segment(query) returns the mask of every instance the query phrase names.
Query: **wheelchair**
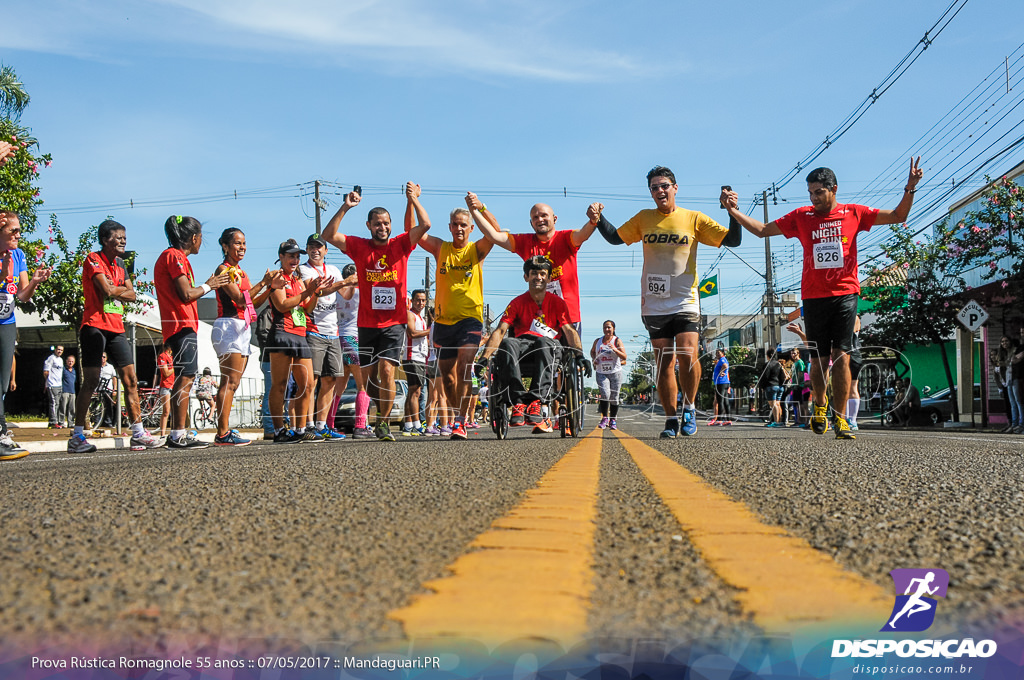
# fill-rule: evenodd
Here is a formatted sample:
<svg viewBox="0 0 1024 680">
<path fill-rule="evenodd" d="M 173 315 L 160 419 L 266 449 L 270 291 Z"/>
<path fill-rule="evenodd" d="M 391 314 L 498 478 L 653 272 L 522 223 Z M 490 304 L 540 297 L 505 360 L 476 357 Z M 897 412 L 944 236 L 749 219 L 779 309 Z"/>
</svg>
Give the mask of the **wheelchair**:
<svg viewBox="0 0 1024 680">
<path fill-rule="evenodd" d="M 554 398 L 548 403 L 549 413 L 553 412 L 556 401 L 558 428 L 561 437 L 578 437 L 583 427 L 584 410 L 582 405 L 584 380 L 583 369 L 576 365 L 577 350 L 561 345 L 559 349 L 556 365 L 555 382 L 559 388 L 555 390 Z M 493 358 L 488 367 L 489 401 L 488 413 L 492 431 L 500 441 L 505 439 L 510 425 L 510 410 L 512 406 L 507 387 L 503 382 L 500 371 L 495 371 Z M 521 374 L 533 374 L 537 365 L 527 356 L 520 364 Z M 524 382 L 530 379 L 524 376 Z"/>
</svg>

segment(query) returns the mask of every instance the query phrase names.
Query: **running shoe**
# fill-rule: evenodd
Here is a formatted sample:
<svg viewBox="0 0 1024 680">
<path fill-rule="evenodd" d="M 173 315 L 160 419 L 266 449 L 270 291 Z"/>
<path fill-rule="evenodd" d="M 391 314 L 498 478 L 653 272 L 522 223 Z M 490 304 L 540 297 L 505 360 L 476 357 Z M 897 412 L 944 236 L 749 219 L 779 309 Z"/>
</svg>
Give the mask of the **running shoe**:
<svg viewBox="0 0 1024 680">
<path fill-rule="evenodd" d="M 376 438 L 374 431 L 367 427 L 361 428 L 354 428 L 352 437 L 355 439 L 372 439 Z"/>
<path fill-rule="evenodd" d="M 532 432 L 534 434 L 551 433 L 553 429 L 548 418 L 543 418 L 541 421 L 534 425 Z"/>
<path fill-rule="evenodd" d="M 324 441 L 324 438 L 313 428 L 308 427 L 299 433 L 301 436 L 300 442 L 307 443 L 318 443 Z"/>
<path fill-rule="evenodd" d="M 724 420 L 726 421 L 722 421 L 721 424 L 723 426 L 731 426 L 733 423 L 733 421 L 729 420 Z"/>
<path fill-rule="evenodd" d="M 475 421 L 474 421 L 465 425 L 466 430 L 473 429 L 480 429 L 480 425 Z"/>
<path fill-rule="evenodd" d="M 169 436 L 167 440 L 167 447 L 174 449 L 198 449 L 207 448 L 209 444 L 188 433 L 176 440 Z"/>
<path fill-rule="evenodd" d="M 811 428 L 815 434 L 822 435 L 829 429 L 828 420 L 828 402 L 820 406 L 816 405 L 813 408 L 813 412 L 810 421 Z"/>
<path fill-rule="evenodd" d="M 406 437 L 411 437 L 419 435 L 418 431 L 412 428 L 406 428 L 404 426 L 401 432 L 401 436 Z"/>
<path fill-rule="evenodd" d="M 859 427 L 857 423 L 855 422 L 850 422 L 849 425 L 850 425 L 850 429 L 855 432 L 859 431 Z"/>
<path fill-rule="evenodd" d="M 374 432 L 378 440 L 383 441 L 395 441 L 395 437 L 391 434 L 389 423 L 382 421 L 375 426 Z"/>
<path fill-rule="evenodd" d="M 68 442 L 67 449 L 68 453 L 91 453 L 96 451 L 97 447 L 86 439 L 85 434 L 79 435 L 72 435 Z"/>
<path fill-rule="evenodd" d="M 160 447 L 165 444 L 165 439 L 156 436 L 145 430 L 142 436 L 133 435 L 130 439 L 129 445 L 131 451 L 142 451 L 148 449 Z"/>
<path fill-rule="evenodd" d="M 512 414 L 510 420 L 510 426 L 516 427 L 525 425 L 525 421 L 526 405 L 522 404 L 515 404 L 512 408 Z"/>
<path fill-rule="evenodd" d="M 608 425 L 608 429 L 612 430 L 616 430 L 617 428 L 617 423 L 615 418 L 610 418 L 609 421 Z"/>
<path fill-rule="evenodd" d="M 836 435 L 836 439 L 844 439 L 851 440 L 855 439 L 855 435 L 853 434 L 847 421 L 841 416 L 835 416 L 834 426 Z"/>
<path fill-rule="evenodd" d="M 686 436 L 694 435 L 697 431 L 696 416 L 696 412 L 694 408 L 691 408 L 682 410 L 682 425 L 680 430 L 680 434 Z"/>
<path fill-rule="evenodd" d="M 664 439 L 667 438 L 675 438 L 679 436 L 678 429 L 678 419 L 674 418 L 666 419 L 665 428 L 660 434 L 660 438 Z"/>
<path fill-rule="evenodd" d="M 450 439 L 455 440 L 466 440 L 468 436 L 464 427 L 461 423 L 456 423 L 452 428 L 451 432 Z"/>
<path fill-rule="evenodd" d="M 295 443 L 301 440 L 301 433 L 296 433 L 293 429 L 286 428 L 277 433 L 274 438 L 274 442 L 278 444 L 288 444 Z"/>
<path fill-rule="evenodd" d="M 712 419 L 707 422 L 707 426 L 717 426 L 721 424 L 717 419 Z"/>
<path fill-rule="evenodd" d="M 342 433 L 331 428 L 325 427 L 316 431 L 323 441 L 328 441 L 332 442 L 345 440 L 346 436 Z"/>
<path fill-rule="evenodd" d="M 445 425 L 441 427 L 439 431 L 441 436 L 447 436 L 451 435 L 452 430 L 450 426 L 446 425 Z"/>
<path fill-rule="evenodd" d="M 431 426 L 425 430 L 425 436 L 436 436 L 440 435 L 440 429 L 435 426 Z"/>
<path fill-rule="evenodd" d="M 222 436 L 219 435 L 215 437 L 214 444 L 216 446 L 245 446 L 251 444 L 250 440 L 240 437 L 236 431 L 232 430 Z M 133 437 L 133 442 L 135 441 Z"/>
<path fill-rule="evenodd" d="M 542 413 L 542 406 L 540 400 L 534 400 L 526 409 L 526 418 L 532 425 L 540 424 L 544 419 Z"/>
<path fill-rule="evenodd" d="M 608 425 L 608 418 L 606 417 L 602 417 L 597 426 L 600 429 L 606 429 Z"/>
</svg>

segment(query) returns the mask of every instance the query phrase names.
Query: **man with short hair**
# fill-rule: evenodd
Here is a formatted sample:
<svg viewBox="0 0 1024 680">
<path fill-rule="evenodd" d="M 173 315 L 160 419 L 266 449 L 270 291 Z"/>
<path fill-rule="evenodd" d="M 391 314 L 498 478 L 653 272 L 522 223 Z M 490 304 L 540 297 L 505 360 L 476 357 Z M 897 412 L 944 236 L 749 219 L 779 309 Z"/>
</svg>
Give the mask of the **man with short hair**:
<svg viewBox="0 0 1024 680">
<path fill-rule="evenodd" d="M 906 221 L 912 207 L 917 185 L 923 176 L 918 159 L 911 159 L 908 180 L 900 202 L 894 210 L 882 210 L 854 204 L 840 204 L 837 199 L 838 185 L 834 171 L 823 167 L 811 171 L 806 178 L 811 205 L 797 209 L 767 225 L 741 212 L 738 207 L 738 193 L 723 188 L 720 199 L 732 218 L 753 234 L 762 238 L 778 235 L 798 239 L 803 247 L 802 293 L 808 350 L 811 360 L 810 375 L 814 406 L 810 421 L 815 434 L 824 434 L 828 428 L 829 406 L 826 395 L 826 376 L 831 362 L 833 396 L 836 402 L 832 413 L 837 439 L 855 439 L 844 414 L 850 393 L 851 377 L 849 363 L 860 289 L 856 244 L 857 234 L 878 225 L 896 224 Z"/>
<path fill-rule="evenodd" d="M 426 431 L 419 418 L 420 397 L 423 388 L 427 383 L 428 338 L 430 331 L 423 315 L 427 300 L 426 290 L 418 289 L 412 292 L 407 322 L 405 348 L 403 356 L 402 367 L 406 375 L 408 390 L 405 403 L 405 416 L 402 433 L 403 436 L 425 435 Z"/>
<path fill-rule="evenodd" d="M 600 210 L 597 203 L 591 204 L 587 209 L 588 222 L 576 230 L 556 230 L 557 217 L 550 205 L 541 203 L 535 204 L 530 211 L 530 222 L 534 232 L 514 234 L 502 230 L 496 218 L 474 194 L 467 195 L 467 203 L 485 219 L 476 220 L 484 235 L 495 244 L 518 255 L 525 261 L 534 256 L 543 256 L 553 264 L 547 290 L 563 299 L 568 305 L 571 321 L 578 334 L 582 335 L 579 285 L 577 267 L 577 254 L 582 244 L 588 240 L 597 226 Z"/>
<path fill-rule="evenodd" d="M 482 337 L 483 325 L 483 276 L 482 263 L 493 247 L 494 242 L 485 236 L 474 243 L 470 241 L 474 221 L 484 229 L 485 224 L 489 225 L 480 210 L 483 206 L 473 193 L 467 193 L 466 200 L 468 208 L 456 208 L 450 212 L 449 229 L 453 240 L 445 241 L 430 234 L 421 239 L 420 246 L 434 257 L 437 264 L 435 277 L 436 283 L 435 318 L 433 326 L 433 342 L 437 353 L 438 371 L 448 404 L 456 412 L 451 426 L 451 440 L 467 440 L 466 426 L 472 422 L 472 370 Z M 411 227 L 412 217 L 411 210 L 406 210 L 406 230 Z M 421 188 L 417 185 L 414 190 L 418 197 Z"/>
<path fill-rule="evenodd" d="M 657 363 L 657 390 L 667 419 L 661 438 L 692 435 L 697 433 L 695 399 L 701 376 L 699 357 L 699 330 L 700 314 L 697 290 L 697 243 L 717 247 L 735 247 L 741 244 L 742 230 L 734 221 L 727 228 L 700 212 L 677 207 L 676 198 L 678 187 L 674 173 L 668 167 L 656 166 L 647 173 L 648 186 L 656 208 L 642 210 L 617 229 L 602 215 L 603 205 L 596 203 L 598 227 L 605 239 L 613 245 L 643 242 L 643 268 L 641 278 L 641 316 L 650 336 Z M 680 392 L 682 400 L 682 423 L 678 419 L 676 401 Z M 678 356 L 681 388 L 677 390 L 677 381 L 674 368 Z"/>
<path fill-rule="evenodd" d="M 58 426 L 62 428 L 66 426 L 72 428 L 76 415 L 76 404 L 75 400 L 77 389 L 77 373 L 75 369 L 76 357 L 72 353 L 65 357 L 64 367 L 62 373 L 62 389 L 58 411 Z"/>
<path fill-rule="evenodd" d="M 306 338 L 311 353 L 314 380 L 319 380 L 320 386 L 311 420 L 308 424 L 324 441 L 339 441 L 345 439 L 345 435 L 327 426 L 328 412 L 333 402 L 336 385 L 345 374 L 340 338 L 338 332 L 337 293 L 344 285 L 341 271 L 335 266 L 326 262 L 327 243 L 320 234 L 311 234 L 306 241 L 307 262 L 298 266 L 298 273 L 303 281 L 319 277 L 334 283 L 317 291 L 318 298 L 312 314 L 308 315 Z"/>
<path fill-rule="evenodd" d="M 57 345 L 50 356 L 45 361 L 43 367 L 44 386 L 48 403 L 49 428 L 56 428 L 60 422 L 58 413 L 62 390 L 63 358 L 64 346 Z"/>
<path fill-rule="evenodd" d="M 132 431 L 130 450 L 137 451 L 162 446 L 165 441 L 147 432 L 141 423 L 141 412 L 133 353 L 126 336 L 123 320 L 124 304 L 136 301 L 136 292 L 125 268 L 126 228 L 115 220 L 106 220 L 98 226 L 97 239 L 101 249 L 88 255 L 83 263 L 82 284 L 85 302 L 80 333 L 80 352 L 84 383 L 77 397 L 74 429 L 68 443 L 68 453 L 88 453 L 96 450 L 96 446 L 87 441 L 84 432 L 90 401 L 105 375 L 113 374 L 115 369 L 106 363 L 109 356 L 124 387 L 125 404 Z M 119 416 L 113 400 L 109 400 L 108 416 L 114 423 Z M 92 423 L 97 428 L 101 423 Z"/>
<path fill-rule="evenodd" d="M 559 340 L 564 339 L 569 347 L 577 352 L 577 362 L 588 378 L 592 373 L 591 363 L 583 356 L 581 341 L 571 321 L 568 305 L 561 297 L 548 292 L 551 263 L 545 256 L 535 255 L 524 261 L 524 279 L 528 284 L 528 291 L 513 299 L 506 309 L 498 326 L 489 338 L 481 363 L 485 365 L 497 351 L 494 366 L 495 373 L 499 375 L 513 407 L 510 426 L 523 426 L 527 419 L 534 427 L 533 434 L 552 432 L 550 421 L 542 415 L 542 407 L 555 398 L 555 372 L 559 350 Z M 522 363 L 535 362 L 529 391 L 523 385 Z M 507 335 L 511 328 L 513 336 Z"/>
<path fill-rule="evenodd" d="M 399 364 L 405 329 L 408 321 L 406 303 L 407 262 L 412 250 L 430 228 L 430 222 L 417 197 L 413 195 L 414 182 L 406 185 L 407 200 L 413 204 L 418 224 L 407 233 L 391 238 L 391 216 L 385 208 L 375 207 L 369 212 L 366 226 L 372 237 L 368 239 L 340 234 L 339 227 L 344 216 L 361 201 L 361 195 L 353 191 L 346 196 L 342 205 L 329 222 L 322 235 L 323 240 L 337 247 L 351 258 L 356 265 L 360 298 L 358 314 L 360 369 L 377 387 L 377 424 L 373 433 L 357 427 L 353 438 L 369 438 L 375 436 L 382 441 L 395 441 L 387 421 L 395 398 L 395 368 Z M 367 413 L 369 398 L 365 391 L 357 394 L 356 415 Z"/>
</svg>

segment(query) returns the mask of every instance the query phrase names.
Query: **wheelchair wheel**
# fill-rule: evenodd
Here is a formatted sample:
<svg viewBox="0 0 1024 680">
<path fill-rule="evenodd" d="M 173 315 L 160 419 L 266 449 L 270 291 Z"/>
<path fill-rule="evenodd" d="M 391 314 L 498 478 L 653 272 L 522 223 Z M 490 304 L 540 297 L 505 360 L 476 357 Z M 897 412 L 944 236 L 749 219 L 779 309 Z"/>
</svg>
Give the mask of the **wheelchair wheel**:
<svg viewBox="0 0 1024 680">
<path fill-rule="evenodd" d="M 563 390 L 565 404 L 564 427 L 562 427 L 563 436 L 578 437 L 582 426 L 582 412 L 579 370 L 572 364 L 564 373 Z"/>
<path fill-rule="evenodd" d="M 507 408 L 502 405 L 496 405 L 492 399 L 489 409 L 491 427 L 497 438 L 502 441 L 506 437 L 509 425 L 509 417 Z"/>
</svg>

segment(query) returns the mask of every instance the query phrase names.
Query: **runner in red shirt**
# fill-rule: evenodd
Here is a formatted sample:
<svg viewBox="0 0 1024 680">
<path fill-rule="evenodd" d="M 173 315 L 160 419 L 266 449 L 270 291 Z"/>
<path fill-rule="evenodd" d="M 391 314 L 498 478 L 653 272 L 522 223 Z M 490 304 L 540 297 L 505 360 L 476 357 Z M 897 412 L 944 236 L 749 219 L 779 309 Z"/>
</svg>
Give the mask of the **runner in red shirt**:
<svg viewBox="0 0 1024 680">
<path fill-rule="evenodd" d="M 188 256 L 199 252 L 202 242 L 202 224 L 191 216 L 171 215 L 166 221 L 164 228 L 170 247 L 161 253 L 154 268 L 154 280 L 161 318 L 163 339 L 172 349 L 176 376 L 175 381 L 170 436 L 166 444 L 171 448 L 204 448 L 208 445 L 197 438 L 190 436 L 187 431 L 189 397 L 195 376 L 198 371 L 197 336 L 198 323 L 197 300 L 213 289 L 226 285 L 231 280 L 227 274 L 214 274 L 203 284 L 196 286 Z"/>
<path fill-rule="evenodd" d="M 856 235 L 878 224 L 897 224 L 905 221 L 910 213 L 917 185 L 923 176 L 919 158 L 911 159 L 908 181 L 901 200 L 894 210 L 880 210 L 852 204 L 840 204 L 837 200 L 838 185 L 834 172 L 827 168 L 814 169 L 806 178 L 811 205 L 798 209 L 766 225 L 738 210 L 738 194 L 724 189 L 720 199 L 733 217 L 752 233 L 762 238 L 779 235 L 800 240 L 804 253 L 802 292 L 808 349 L 811 356 L 811 379 L 814 404 L 811 425 L 814 433 L 823 434 L 828 430 L 828 404 L 826 396 L 826 373 L 831 361 L 833 396 L 840 405 L 832 410 L 837 439 L 855 439 L 843 414 L 849 397 L 851 380 L 849 362 L 860 289 L 857 264 Z"/>
<path fill-rule="evenodd" d="M 89 403 L 100 381 L 101 358 L 105 352 L 116 369 L 125 391 L 125 403 L 132 429 L 130 448 L 136 451 L 162 446 L 164 441 L 146 431 L 142 424 L 137 380 L 132 349 L 125 336 L 123 320 L 124 303 L 136 302 L 136 293 L 125 269 L 124 260 L 126 241 L 126 227 L 113 220 L 106 220 L 98 226 L 97 235 L 101 250 L 88 255 L 83 265 L 82 286 L 85 300 L 82 325 L 80 331 L 80 349 L 84 383 L 76 398 L 76 421 L 68 446 L 68 453 L 88 453 L 96 450 L 95 446 L 87 441 L 84 433 Z"/>
<path fill-rule="evenodd" d="M 594 233 L 600 213 L 597 203 L 591 204 L 587 211 L 589 221 L 579 229 L 556 231 L 557 217 L 549 205 L 538 203 L 531 208 L 530 220 L 534 233 L 512 234 L 502 230 L 496 218 L 475 196 L 471 207 L 480 211 L 486 219 L 480 223 L 481 230 L 486 237 L 497 245 L 518 255 L 525 261 L 536 255 L 544 256 L 553 264 L 547 290 L 564 299 L 570 311 L 570 319 L 579 335 L 581 331 L 581 320 L 579 286 L 576 258 L 579 248 Z"/>
<path fill-rule="evenodd" d="M 372 434 L 365 428 L 356 428 L 353 438 L 368 438 L 374 436 L 383 441 L 394 441 L 387 419 L 395 398 L 395 367 L 399 365 L 404 341 L 404 331 L 408 320 L 406 289 L 408 256 L 430 227 L 430 221 L 414 193 L 416 185 L 410 181 L 406 187 L 407 201 L 412 203 L 418 224 L 407 232 L 391 239 L 391 216 L 385 208 L 375 207 L 369 213 L 366 225 L 372 235 L 370 239 L 348 236 L 339 232 L 340 223 L 348 211 L 360 203 L 361 197 L 357 192 L 350 192 L 321 235 L 322 240 L 334 245 L 353 259 L 357 269 L 360 304 L 358 313 L 360 368 L 364 375 L 364 384 L 372 379 L 377 388 L 378 397 L 376 401 L 378 422 Z M 356 419 L 367 412 L 369 400 L 365 392 L 359 392 L 356 402 Z"/>
<path fill-rule="evenodd" d="M 170 396 L 172 392 L 175 378 L 173 366 L 173 358 L 170 347 L 165 343 L 162 347 L 162 351 L 157 360 L 157 367 L 159 379 L 159 398 L 161 406 L 161 436 L 166 436 L 170 410 Z"/>
<path fill-rule="evenodd" d="M 494 366 L 495 373 L 501 375 L 513 408 L 510 426 L 524 426 L 527 418 L 535 425 L 533 433 L 552 432 L 550 422 L 542 415 L 542 406 L 555 398 L 555 372 L 560 340 L 564 340 L 569 347 L 577 350 L 579 361 L 588 378 L 592 372 L 590 362 L 583 357 L 581 341 L 571 321 L 571 315 L 567 303 L 557 295 L 547 293 L 552 263 L 546 258 L 537 254 L 524 261 L 524 279 L 529 285 L 528 291 L 512 300 L 506 309 L 498 326 L 491 334 L 484 351 L 482 363 L 486 363 L 498 351 Z M 524 388 L 521 364 L 529 357 L 535 364 L 529 391 Z M 499 395 L 491 394 L 492 400 Z"/>
</svg>

